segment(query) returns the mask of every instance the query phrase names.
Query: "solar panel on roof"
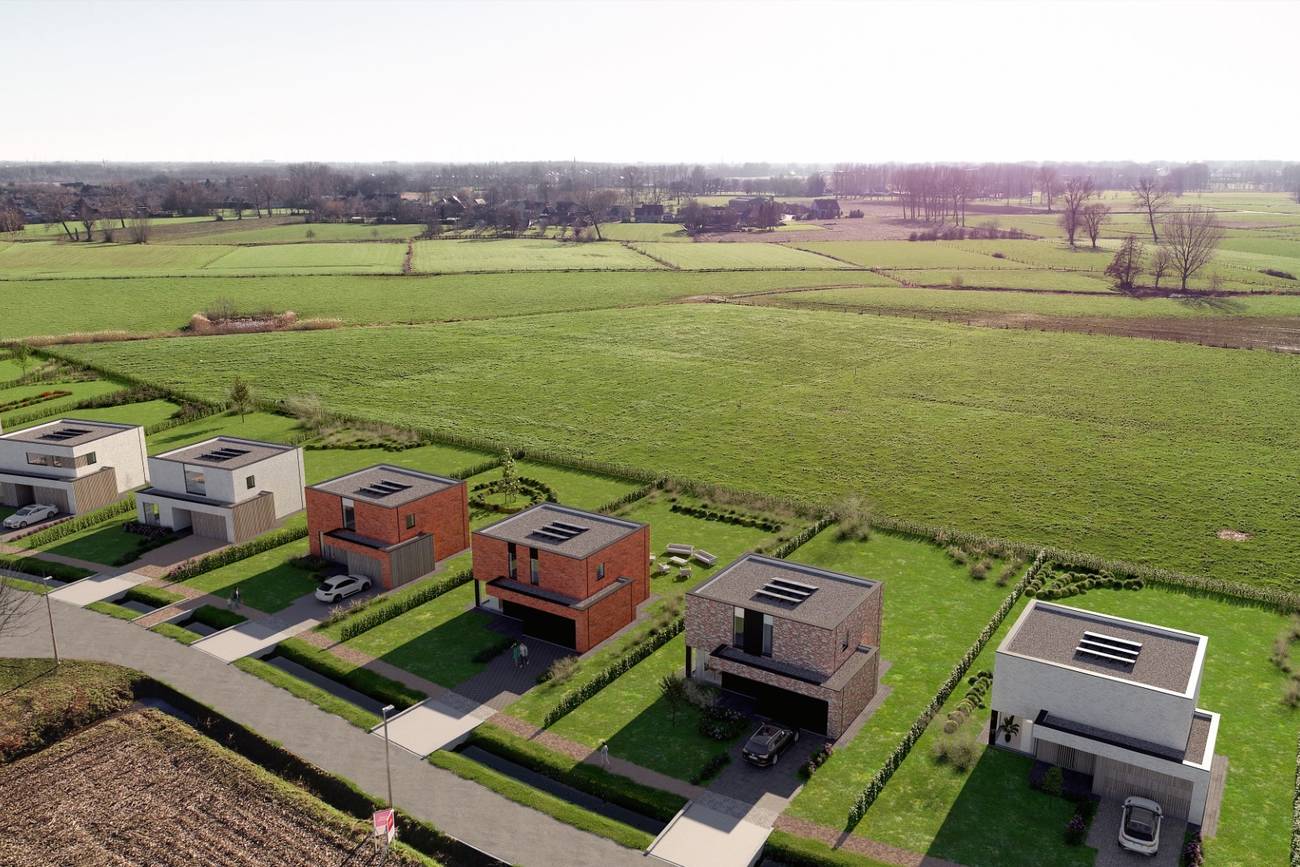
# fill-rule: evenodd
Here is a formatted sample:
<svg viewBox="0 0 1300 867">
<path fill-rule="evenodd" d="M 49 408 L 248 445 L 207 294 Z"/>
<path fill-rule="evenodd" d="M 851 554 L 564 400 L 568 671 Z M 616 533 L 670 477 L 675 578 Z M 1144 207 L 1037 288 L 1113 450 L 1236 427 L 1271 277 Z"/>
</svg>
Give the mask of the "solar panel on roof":
<svg viewBox="0 0 1300 867">
<path fill-rule="evenodd" d="M 212 451 L 201 454 L 197 459 L 202 460 L 220 463 L 242 456 L 249 454 L 249 450 L 223 446 Z"/>
<path fill-rule="evenodd" d="M 773 588 L 769 585 L 756 591 L 756 595 L 764 596 L 786 602 L 797 604 L 801 603 L 807 597 L 802 597 L 789 594 Z"/>
<path fill-rule="evenodd" d="M 579 533 L 584 532 L 588 529 L 582 526 L 560 521 L 552 521 L 549 526 L 570 531 L 576 534 Z"/>
<path fill-rule="evenodd" d="M 62 441 L 86 435 L 93 432 L 89 429 L 66 427 L 42 435 L 41 439 L 57 441 Z"/>
<path fill-rule="evenodd" d="M 574 538 L 586 532 L 589 528 L 558 521 L 554 521 L 532 531 L 529 535 L 535 537 L 540 537 L 544 540 L 559 544 Z"/>
<path fill-rule="evenodd" d="M 777 599 L 797 605 L 808 599 L 818 588 L 813 585 L 787 579 L 772 578 L 757 592 L 757 594 Z"/>
<path fill-rule="evenodd" d="M 1142 648 L 1142 643 L 1089 631 L 1085 631 L 1076 648 L 1076 653 L 1109 660 L 1131 666 L 1135 664 Z"/>
</svg>

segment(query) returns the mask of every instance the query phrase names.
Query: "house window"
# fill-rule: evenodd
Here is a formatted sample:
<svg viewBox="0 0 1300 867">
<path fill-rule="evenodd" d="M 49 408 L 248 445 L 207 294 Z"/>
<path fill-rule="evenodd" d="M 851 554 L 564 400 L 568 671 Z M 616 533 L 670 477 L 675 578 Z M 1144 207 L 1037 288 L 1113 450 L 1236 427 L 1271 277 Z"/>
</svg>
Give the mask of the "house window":
<svg viewBox="0 0 1300 867">
<path fill-rule="evenodd" d="M 772 657 L 773 624 L 773 617 L 765 613 L 762 618 L 762 641 L 761 656 Z"/>
<path fill-rule="evenodd" d="M 530 547 L 529 551 L 530 561 L 530 583 L 535 586 L 539 584 L 540 579 L 540 575 L 538 553 L 538 549 Z"/>
<path fill-rule="evenodd" d="M 603 580 L 606 576 L 606 566 L 603 562 L 598 565 L 596 575 L 597 580 Z"/>
<path fill-rule="evenodd" d="M 255 488 L 256 483 L 254 475 L 250 475 L 246 477 L 246 488 L 250 490 Z"/>
<path fill-rule="evenodd" d="M 733 645 L 738 648 L 744 649 L 745 621 L 745 609 L 742 607 L 734 607 L 733 612 Z"/>
<path fill-rule="evenodd" d="M 341 498 L 342 510 L 342 518 L 343 528 L 349 530 L 355 530 L 355 505 L 353 500 L 348 498 Z"/>
<path fill-rule="evenodd" d="M 184 469 L 185 492 L 200 496 L 206 496 L 206 492 L 205 475 L 202 469 L 186 466 Z"/>
<path fill-rule="evenodd" d="M 413 512 L 405 516 L 405 525 L 406 529 L 414 529 L 416 524 L 416 516 Z"/>
<path fill-rule="evenodd" d="M 84 466 L 89 465 L 93 465 L 97 463 L 97 456 L 95 451 L 84 454 L 78 464 Z"/>
<path fill-rule="evenodd" d="M 849 644 L 849 633 L 847 629 L 846 629 L 842 636 L 841 647 L 841 652 L 847 651 Z"/>
<path fill-rule="evenodd" d="M 517 551 L 515 543 L 507 543 L 508 567 L 508 577 L 512 580 L 517 580 L 518 569 L 517 568 Z"/>
<path fill-rule="evenodd" d="M 54 456 L 44 454 L 28 452 L 26 456 L 28 464 L 36 466 L 54 466 Z"/>
</svg>

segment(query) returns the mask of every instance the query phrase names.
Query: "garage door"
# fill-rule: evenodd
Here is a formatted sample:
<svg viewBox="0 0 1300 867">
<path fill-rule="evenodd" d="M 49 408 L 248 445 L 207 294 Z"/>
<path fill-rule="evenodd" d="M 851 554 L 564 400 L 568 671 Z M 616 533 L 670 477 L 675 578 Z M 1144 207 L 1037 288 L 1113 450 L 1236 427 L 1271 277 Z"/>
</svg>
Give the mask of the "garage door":
<svg viewBox="0 0 1300 867">
<path fill-rule="evenodd" d="M 226 521 L 224 516 L 192 511 L 191 515 L 193 535 L 200 537 L 228 541 L 228 537 Z"/>
<path fill-rule="evenodd" d="M 67 494 L 65 491 L 33 486 L 33 501 L 40 504 L 55 506 L 61 512 L 66 513 L 70 512 Z"/>
<path fill-rule="evenodd" d="M 575 624 L 573 620 L 525 606 L 515 602 L 503 601 L 503 613 L 522 621 L 523 632 L 528 635 L 573 649 L 576 645 Z"/>
<path fill-rule="evenodd" d="M 370 578 L 377 583 L 381 580 L 382 572 L 382 566 L 379 560 L 351 551 L 346 551 L 346 566 L 349 574 L 360 575 Z"/>
<path fill-rule="evenodd" d="M 722 688 L 755 699 L 757 713 L 783 723 L 820 734 L 827 733 L 828 707 L 827 701 L 806 696 L 736 675 L 723 672 L 722 677 Z"/>
</svg>

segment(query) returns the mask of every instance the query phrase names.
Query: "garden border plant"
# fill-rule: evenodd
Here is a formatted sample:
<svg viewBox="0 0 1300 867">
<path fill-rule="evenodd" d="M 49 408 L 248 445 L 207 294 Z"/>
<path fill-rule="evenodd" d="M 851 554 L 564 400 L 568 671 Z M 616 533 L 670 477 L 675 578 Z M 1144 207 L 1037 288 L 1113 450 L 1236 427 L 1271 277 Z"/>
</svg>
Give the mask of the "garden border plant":
<svg viewBox="0 0 1300 867">
<path fill-rule="evenodd" d="M 290 638 L 278 643 L 275 648 L 275 653 L 379 701 L 395 705 L 400 712 L 428 698 L 427 694 L 365 668 L 351 665 L 302 639 Z"/>
</svg>

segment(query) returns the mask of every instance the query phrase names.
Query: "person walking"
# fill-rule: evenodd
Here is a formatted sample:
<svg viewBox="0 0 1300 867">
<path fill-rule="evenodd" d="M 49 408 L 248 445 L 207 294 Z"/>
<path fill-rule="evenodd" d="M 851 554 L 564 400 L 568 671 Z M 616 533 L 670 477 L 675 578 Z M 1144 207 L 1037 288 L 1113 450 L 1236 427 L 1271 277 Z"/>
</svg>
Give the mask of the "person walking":
<svg viewBox="0 0 1300 867">
<path fill-rule="evenodd" d="M 512 660 L 516 668 L 521 667 L 521 645 L 517 640 L 512 646 Z"/>
<path fill-rule="evenodd" d="M 520 645 L 520 653 L 522 665 L 526 667 L 529 662 L 529 652 L 527 646 L 521 642 Z"/>
<path fill-rule="evenodd" d="M 236 586 L 232 593 L 233 606 L 235 610 L 238 610 L 242 603 L 242 594 L 239 586 Z"/>
<path fill-rule="evenodd" d="M 606 741 L 602 741 L 600 745 L 599 752 L 601 764 L 607 769 L 610 767 L 610 760 L 608 743 Z"/>
</svg>

